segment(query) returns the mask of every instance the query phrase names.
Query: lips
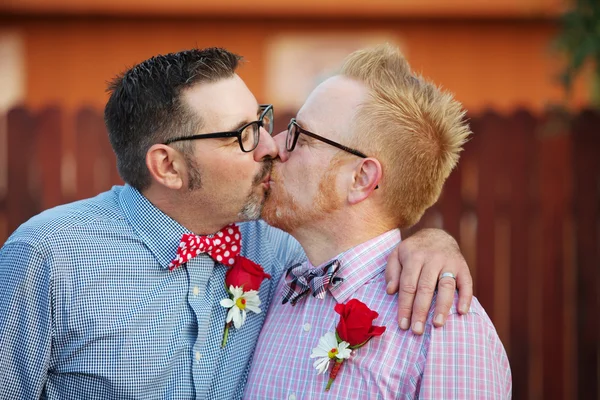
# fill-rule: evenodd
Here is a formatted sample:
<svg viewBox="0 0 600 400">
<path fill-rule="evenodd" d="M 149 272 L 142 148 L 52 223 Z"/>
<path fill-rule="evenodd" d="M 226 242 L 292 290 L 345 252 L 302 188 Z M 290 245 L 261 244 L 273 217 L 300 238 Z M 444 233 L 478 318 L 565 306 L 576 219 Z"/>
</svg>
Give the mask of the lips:
<svg viewBox="0 0 600 400">
<path fill-rule="evenodd" d="M 270 179 L 270 184 L 271 184 L 278 181 L 279 180 L 279 176 L 277 171 L 276 170 L 275 165 L 271 172 L 269 177 Z"/>
<path fill-rule="evenodd" d="M 272 161 L 268 160 L 264 161 L 260 173 L 255 176 L 253 184 L 255 185 L 264 184 L 268 184 L 270 177 L 272 166 Z"/>
<path fill-rule="evenodd" d="M 262 179 L 262 183 L 269 184 L 269 183 L 271 180 L 271 175 L 272 174 L 268 173 L 267 174 L 263 180 Z"/>
<path fill-rule="evenodd" d="M 263 178 L 262 184 L 263 183 L 267 189 L 267 190 L 270 189 L 271 180 L 270 178 L 270 174 L 267 174 L 267 175 L 264 180 Z"/>
</svg>

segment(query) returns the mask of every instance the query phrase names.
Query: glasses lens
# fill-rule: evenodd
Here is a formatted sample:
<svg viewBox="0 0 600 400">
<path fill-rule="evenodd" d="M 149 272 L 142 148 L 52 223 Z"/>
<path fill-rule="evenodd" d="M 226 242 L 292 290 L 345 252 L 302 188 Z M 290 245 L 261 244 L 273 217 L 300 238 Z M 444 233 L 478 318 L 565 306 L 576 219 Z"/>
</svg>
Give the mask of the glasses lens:
<svg viewBox="0 0 600 400">
<path fill-rule="evenodd" d="M 264 128 L 270 135 L 273 133 L 273 129 L 274 117 L 273 107 L 269 107 L 266 112 L 265 111 L 262 119 Z"/>
<path fill-rule="evenodd" d="M 292 151 L 294 144 L 297 133 L 298 134 L 296 125 L 293 123 L 291 121 L 288 127 L 288 131 L 286 139 L 286 148 L 288 151 Z"/>
<path fill-rule="evenodd" d="M 247 152 L 254 150 L 257 147 L 259 139 L 259 124 L 256 122 L 250 124 L 242 131 L 241 138 L 242 149 Z"/>
</svg>

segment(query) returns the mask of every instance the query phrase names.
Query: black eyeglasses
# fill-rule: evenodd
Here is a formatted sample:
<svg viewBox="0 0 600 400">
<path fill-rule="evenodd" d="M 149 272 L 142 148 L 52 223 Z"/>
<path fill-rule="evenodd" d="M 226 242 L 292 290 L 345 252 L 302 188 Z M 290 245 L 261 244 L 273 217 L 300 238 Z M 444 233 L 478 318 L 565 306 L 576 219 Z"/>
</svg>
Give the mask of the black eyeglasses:
<svg viewBox="0 0 600 400">
<path fill-rule="evenodd" d="M 300 133 L 304 134 L 313 138 L 357 156 L 363 158 L 369 158 L 366 154 L 321 136 L 311 132 L 304 129 L 297 123 L 295 118 L 292 118 L 288 126 L 286 141 L 286 148 L 288 152 L 292 152 L 294 149 L 298 140 Z M 378 185 L 374 188 L 378 190 Z"/>
<path fill-rule="evenodd" d="M 273 106 L 269 104 L 270 105 L 260 105 L 260 115 L 258 120 L 244 125 L 235 131 L 225 132 L 220 132 L 200 134 L 195 135 L 172 138 L 163 143 L 166 145 L 179 141 L 201 139 L 218 138 L 237 137 L 240 147 L 243 152 L 252 152 L 258 145 L 260 137 L 260 128 L 263 127 L 271 136 L 273 132 L 273 125 L 274 115 Z"/>
<path fill-rule="evenodd" d="M 289 152 L 293 151 L 296 145 L 298 138 L 301 133 L 321 141 L 335 147 L 345 151 L 362 158 L 369 158 L 366 154 L 333 141 L 306 130 L 299 126 L 295 118 L 292 118 L 288 126 L 288 130 L 286 140 L 286 148 Z"/>
</svg>

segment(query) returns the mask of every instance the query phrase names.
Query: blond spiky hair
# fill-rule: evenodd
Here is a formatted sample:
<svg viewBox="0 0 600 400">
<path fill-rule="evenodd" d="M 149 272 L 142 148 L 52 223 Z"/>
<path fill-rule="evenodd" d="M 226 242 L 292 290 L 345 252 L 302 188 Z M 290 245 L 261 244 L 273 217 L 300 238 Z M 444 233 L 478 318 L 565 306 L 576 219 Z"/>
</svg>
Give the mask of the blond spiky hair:
<svg viewBox="0 0 600 400">
<path fill-rule="evenodd" d="M 439 197 L 444 182 L 458 161 L 460 153 L 471 132 L 464 118 L 465 111 L 460 103 L 449 93 L 442 90 L 420 76 L 413 74 L 408 63 L 399 50 L 387 44 L 354 52 L 345 60 L 340 74 L 362 82 L 369 88 L 369 99 L 360 107 L 355 116 L 355 128 L 352 140 L 357 148 L 382 162 L 383 173 L 379 188 L 384 192 L 384 207 L 402 228 L 410 227 L 419 220 L 427 208 L 434 204 Z"/>
</svg>

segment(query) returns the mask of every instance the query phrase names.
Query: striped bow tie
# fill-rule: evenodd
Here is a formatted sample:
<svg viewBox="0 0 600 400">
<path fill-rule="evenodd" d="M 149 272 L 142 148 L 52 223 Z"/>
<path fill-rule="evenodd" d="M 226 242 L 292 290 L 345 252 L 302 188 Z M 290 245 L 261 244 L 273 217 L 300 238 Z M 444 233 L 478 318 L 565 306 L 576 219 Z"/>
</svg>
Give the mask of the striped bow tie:
<svg viewBox="0 0 600 400">
<path fill-rule="evenodd" d="M 294 265 L 287 270 L 282 298 L 282 304 L 289 302 L 293 305 L 310 291 L 314 297 L 322 299 L 325 297 L 325 293 L 330 284 L 336 284 L 344 279 L 335 276 L 341 265 L 340 261 L 335 260 L 330 263 L 322 267 L 316 268 L 310 268 L 308 262 Z"/>
</svg>

